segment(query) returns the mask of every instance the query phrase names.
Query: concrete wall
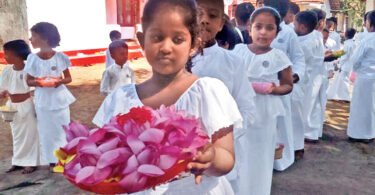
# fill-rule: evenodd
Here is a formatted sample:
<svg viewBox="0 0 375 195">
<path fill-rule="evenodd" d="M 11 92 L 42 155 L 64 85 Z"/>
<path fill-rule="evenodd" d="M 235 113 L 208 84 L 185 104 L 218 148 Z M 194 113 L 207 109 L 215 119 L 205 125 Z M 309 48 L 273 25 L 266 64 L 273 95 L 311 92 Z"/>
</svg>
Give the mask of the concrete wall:
<svg viewBox="0 0 375 195">
<path fill-rule="evenodd" d="M 0 50 L 2 50 L 2 46 L 5 42 L 16 39 L 23 39 L 27 40 L 28 38 L 27 12 L 26 11 L 26 0 L 0 0 Z"/>
</svg>

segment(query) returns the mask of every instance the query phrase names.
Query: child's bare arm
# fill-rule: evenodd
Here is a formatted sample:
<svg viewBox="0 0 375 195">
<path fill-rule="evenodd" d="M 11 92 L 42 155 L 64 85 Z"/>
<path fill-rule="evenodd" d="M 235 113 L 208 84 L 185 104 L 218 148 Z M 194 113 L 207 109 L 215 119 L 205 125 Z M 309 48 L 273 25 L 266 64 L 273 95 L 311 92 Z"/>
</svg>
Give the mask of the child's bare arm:
<svg viewBox="0 0 375 195">
<path fill-rule="evenodd" d="M 1 91 L 0 89 L 0 98 L 6 98 L 8 94 L 8 91 L 6 90 Z"/>
<path fill-rule="evenodd" d="M 284 95 L 288 94 L 292 91 L 293 87 L 293 80 L 291 67 L 289 65 L 289 67 L 285 69 L 280 72 L 279 71 L 279 75 L 280 85 L 279 86 L 275 86 L 272 91 L 271 94 L 276 95 Z"/>
<path fill-rule="evenodd" d="M 233 138 L 233 126 L 229 126 L 231 127 L 221 129 L 219 134 L 213 136 L 213 143 L 205 146 L 202 150 L 198 152 L 198 154 L 192 163 L 189 164 L 188 167 L 196 176 L 196 182 L 200 183 L 202 173 L 203 174 L 211 176 L 221 176 L 226 174 L 231 171 L 234 165 L 235 157 L 234 153 Z"/>
<path fill-rule="evenodd" d="M 28 85 L 28 86 L 33 87 L 41 87 L 41 85 L 37 82 L 36 78 L 28 74 L 27 75 L 26 81 Z"/>
<path fill-rule="evenodd" d="M 67 84 L 72 82 L 71 74 L 70 73 L 69 69 L 65 69 L 63 72 L 63 76 L 64 75 L 62 79 L 57 82 L 56 83 L 56 87 L 60 86 L 62 84 Z"/>
</svg>

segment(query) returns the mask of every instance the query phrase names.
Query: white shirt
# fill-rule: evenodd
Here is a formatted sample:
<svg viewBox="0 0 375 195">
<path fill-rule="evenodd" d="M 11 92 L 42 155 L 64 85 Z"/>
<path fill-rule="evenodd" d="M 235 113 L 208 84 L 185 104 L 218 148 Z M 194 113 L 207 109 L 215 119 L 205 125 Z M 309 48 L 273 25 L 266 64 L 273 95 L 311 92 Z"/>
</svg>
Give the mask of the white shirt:
<svg viewBox="0 0 375 195">
<path fill-rule="evenodd" d="M 288 56 L 292 63 L 291 67 L 293 72 L 294 73 L 298 74 L 299 78 L 302 80 L 304 76 L 305 70 L 305 66 L 303 53 L 300 45 L 297 40 L 297 34 L 287 25 L 283 22 L 280 25 L 281 29 L 282 29 L 274 40 L 271 45 L 272 48 L 276 48 L 282 50 Z"/>
<path fill-rule="evenodd" d="M 218 46 L 217 42 L 216 44 L 208 48 L 204 48 L 203 55 L 199 55 L 193 58 L 193 64 L 192 73 L 200 77 L 209 77 L 216 78 L 222 81 L 229 90 L 230 94 L 232 95 L 235 100 L 243 118 L 244 118 L 244 127 L 248 127 L 246 126 L 253 121 L 255 113 L 253 112 L 254 104 L 254 99 L 255 93 L 252 87 L 248 85 L 245 66 L 243 59 L 233 53 Z M 245 132 L 238 132 L 234 134 L 238 136 Z"/>
<path fill-rule="evenodd" d="M 332 51 L 335 51 L 340 50 L 341 43 L 341 39 L 340 34 L 335 31 L 333 31 L 329 33 L 329 38 L 330 38 L 335 42 L 335 46 L 332 49 Z"/>
<path fill-rule="evenodd" d="M 23 94 L 27 93 L 31 91 L 31 88 L 27 85 L 26 78 L 26 73 L 22 70 L 15 70 L 13 69 L 13 65 L 7 65 L 4 69 L 1 75 L 0 80 L 0 94 L 3 90 L 7 90 L 10 94 Z"/>
<path fill-rule="evenodd" d="M 323 61 L 324 57 L 322 52 L 321 51 L 321 46 L 316 34 L 317 32 L 314 31 L 306 35 L 298 37 L 298 41 L 300 44 L 305 57 L 306 70 L 305 74 L 305 78 L 302 83 L 307 83 L 307 81 L 311 78 L 311 74 L 314 72 L 319 72 L 323 67 Z"/>
<path fill-rule="evenodd" d="M 352 66 L 351 68 L 350 63 L 348 63 L 354 52 L 355 48 L 355 43 L 353 39 L 349 39 L 344 42 L 344 49 L 345 53 L 339 60 L 341 66 L 341 70 L 346 72 L 350 72 L 352 70 Z"/>
<path fill-rule="evenodd" d="M 353 70 L 357 73 L 357 77 L 360 77 L 370 79 L 375 79 L 375 32 L 369 32 L 364 39 L 360 42 L 359 46 L 355 49 L 354 53 L 350 60 L 351 65 L 353 65 Z"/>
<path fill-rule="evenodd" d="M 31 54 L 28 56 L 24 71 L 25 72 L 30 75 L 37 78 L 44 77 L 58 77 L 62 76 L 64 70 L 68 69 L 71 65 L 69 58 L 64 54 L 60 52 L 56 52 L 54 56 L 49 59 L 45 60 L 41 59 L 37 54 Z M 48 110 L 53 110 L 62 109 L 67 107 L 76 100 L 70 92 L 65 85 L 61 85 L 57 88 L 51 87 L 35 87 L 35 96 L 34 98 L 36 107 L 41 108 Z"/>
<path fill-rule="evenodd" d="M 114 59 L 111 57 L 109 49 L 106 50 L 105 62 L 106 68 L 107 68 L 113 64 L 115 63 Z"/>
<path fill-rule="evenodd" d="M 108 95 L 110 93 L 114 90 L 124 85 L 132 83 L 135 83 L 135 76 L 133 71 L 130 67 L 128 60 L 122 67 L 116 63 L 111 65 L 112 66 L 107 67 L 103 74 L 100 86 L 100 92 L 104 94 L 104 95 Z"/>
</svg>

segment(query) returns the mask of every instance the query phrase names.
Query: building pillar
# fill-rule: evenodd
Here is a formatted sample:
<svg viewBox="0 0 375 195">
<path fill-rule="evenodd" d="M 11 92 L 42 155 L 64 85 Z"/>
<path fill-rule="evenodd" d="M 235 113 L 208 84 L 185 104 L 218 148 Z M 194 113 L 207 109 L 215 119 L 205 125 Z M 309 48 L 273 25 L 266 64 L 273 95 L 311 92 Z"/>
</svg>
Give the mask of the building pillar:
<svg viewBox="0 0 375 195">
<path fill-rule="evenodd" d="M 375 0 L 367 0 L 366 3 L 366 12 L 370 11 L 375 10 Z"/>
</svg>

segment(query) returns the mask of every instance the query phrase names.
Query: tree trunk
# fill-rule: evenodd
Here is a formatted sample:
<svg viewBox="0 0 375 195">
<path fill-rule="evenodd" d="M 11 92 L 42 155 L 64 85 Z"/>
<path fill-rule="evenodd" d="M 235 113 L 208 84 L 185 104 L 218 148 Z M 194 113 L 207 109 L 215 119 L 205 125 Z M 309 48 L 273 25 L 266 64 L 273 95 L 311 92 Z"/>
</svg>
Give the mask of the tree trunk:
<svg viewBox="0 0 375 195">
<path fill-rule="evenodd" d="M 4 43 L 11 40 L 20 39 L 28 40 L 28 32 L 27 13 L 26 0 L 0 0 L 0 52 Z"/>
</svg>

